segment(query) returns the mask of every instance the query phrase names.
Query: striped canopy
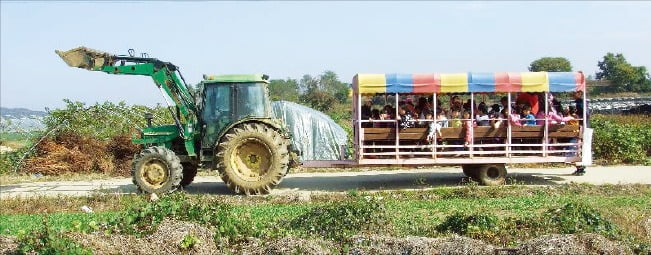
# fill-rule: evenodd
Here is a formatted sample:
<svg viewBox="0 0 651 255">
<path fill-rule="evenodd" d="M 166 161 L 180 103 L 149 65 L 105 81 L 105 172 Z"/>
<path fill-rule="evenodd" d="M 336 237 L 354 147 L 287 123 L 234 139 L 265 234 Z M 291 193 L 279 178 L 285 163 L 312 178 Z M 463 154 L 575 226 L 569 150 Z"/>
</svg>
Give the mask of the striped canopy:
<svg viewBox="0 0 651 255">
<path fill-rule="evenodd" d="M 353 89 L 355 93 L 452 93 L 475 92 L 495 92 L 499 93 L 506 92 L 560 92 L 585 91 L 585 79 L 583 73 L 577 72 L 534 72 L 470 73 L 436 73 L 414 74 L 357 74 L 353 79 Z"/>
</svg>

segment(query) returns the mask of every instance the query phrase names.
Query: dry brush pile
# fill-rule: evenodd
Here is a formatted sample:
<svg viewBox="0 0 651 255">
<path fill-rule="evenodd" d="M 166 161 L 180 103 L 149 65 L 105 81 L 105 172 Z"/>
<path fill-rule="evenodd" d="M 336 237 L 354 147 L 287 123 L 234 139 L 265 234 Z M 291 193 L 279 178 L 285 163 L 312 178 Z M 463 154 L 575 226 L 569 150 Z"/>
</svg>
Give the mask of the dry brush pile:
<svg viewBox="0 0 651 255">
<path fill-rule="evenodd" d="M 66 173 L 103 173 L 113 175 L 126 176 L 130 175 L 131 161 L 134 154 L 140 150 L 139 146 L 132 144 L 130 138 L 124 135 L 114 136 L 107 140 L 100 140 L 94 137 L 70 133 L 62 133 L 50 138 L 46 138 L 36 145 L 35 150 L 35 155 L 25 160 L 22 170 L 27 173 L 38 173 L 46 175 L 58 175 Z"/>
<path fill-rule="evenodd" d="M 168 109 L 160 106 L 152 108 L 138 105 L 128 106 L 123 102 L 116 104 L 110 102 L 98 103 L 87 107 L 84 103 L 65 100 L 66 108 L 52 110 L 42 119 L 47 129 L 25 142 L 29 145 L 21 150 L 10 153 L 5 153 L 0 159 L 0 173 L 5 173 L 11 170 L 33 174 L 39 173 L 45 175 L 60 175 L 66 173 L 99 173 L 124 176 L 130 175 L 131 160 L 134 154 L 140 150 L 140 146 L 132 144 L 130 136 L 135 130 L 146 126 L 144 113 L 154 113 L 153 125 L 159 125 L 172 122 Z"/>
</svg>

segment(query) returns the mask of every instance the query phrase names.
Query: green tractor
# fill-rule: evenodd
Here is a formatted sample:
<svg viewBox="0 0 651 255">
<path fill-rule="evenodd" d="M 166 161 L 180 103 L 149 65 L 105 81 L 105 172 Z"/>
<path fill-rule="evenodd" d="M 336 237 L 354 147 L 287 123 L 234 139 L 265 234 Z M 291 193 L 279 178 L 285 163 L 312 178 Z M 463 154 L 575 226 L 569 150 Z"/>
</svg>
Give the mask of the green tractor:
<svg viewBox="0 0 651 255">
<path fill-rule="evenodd" d="M 143 150 L 134 157 L 132 169 L 133 182 L 140 191 L 147 193 L 168 193 L 188 185 L 193 181 L 199 167 L 218 170 L 222 179 L 233 192 L 247 195 L 266 194 L 279 183 L 289 170 L 291 148 L 290 135 L 279 120 L 272 118 L 268 89 L 268 75 L 204 75 L 198 92 L 194 95 L 181 74 L 179 68 L 171 63 L 162 61 L 143 54 L 139 57 L 134 56 L 133 50 L 129 50 L 129 55 L 115 55 L 86 48 L 80 47 L 65 52 L 55 51 L 69 66 L 112 74 L 150 76 L 165 98 L 175 122 L 173 125 L 151 126 L 152 114 L 144 116 L 149 124 L 135 135 L 132 142 L 143 146 Z M 165 95 L 173 101 L 173 106 Z"/>
</svg>

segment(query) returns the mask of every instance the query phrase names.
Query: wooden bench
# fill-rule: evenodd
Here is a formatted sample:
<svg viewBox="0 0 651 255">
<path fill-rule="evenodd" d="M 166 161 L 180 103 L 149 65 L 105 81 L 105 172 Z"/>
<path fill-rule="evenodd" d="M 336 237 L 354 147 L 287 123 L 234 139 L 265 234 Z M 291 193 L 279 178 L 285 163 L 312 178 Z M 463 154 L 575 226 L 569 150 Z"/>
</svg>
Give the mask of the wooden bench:
<svg viewBox="0 0 651 255">
<path fill-rule="evenodd" d="M 396 136 L 396 128 L 362 128 L 364 133 L 363 141 L 384 141 L 395 140 Z M 544 126 L 512 126 L 512 138 L 543 138 L 544 132 Z M 561 125 L 549 125 L 549 138 L 575 138 L 579 137 L 579 126 Z M 503 126 L 497 129 L 490 126 L 482 126 L 478 127 L 474 127 L 474 139 L 491 138 L 507 138 L 507 127 Z M 413 140 L 425 140 L 429 131 L 429 128 L 408 128 L 399 130 L 399 138 L 406 141 Z M 441 128 L 442 138 L 451 140 L 456 139 L 464 139 L 465 133 L 464 128 Z"/>
</svg>

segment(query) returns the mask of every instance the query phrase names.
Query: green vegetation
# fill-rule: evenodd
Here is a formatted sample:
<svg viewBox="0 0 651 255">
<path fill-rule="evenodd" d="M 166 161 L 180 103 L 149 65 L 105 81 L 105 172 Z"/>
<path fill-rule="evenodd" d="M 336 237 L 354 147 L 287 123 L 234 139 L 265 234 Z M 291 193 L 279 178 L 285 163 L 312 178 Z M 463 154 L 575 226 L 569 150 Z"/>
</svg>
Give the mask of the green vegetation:
<svg viewBox="0 0 651 255">
<path fill-rule="evenodd" d="M 103 140 L 113 137 L 132 133 L 134 129 L 141 128 L 146 126 L 145 113 L 152 113 L 154 117 L 152 123 L 154 126 L 164 124 L 174 123 L 169 110 L 167 107 L 158 106 L 153 108 L 137 105 L 128 106 L 124 101 L 116 104 L 111 102 L 98 103 L 88 106 L 81 102 L 65 99 L 66 107 L 62 109 L 57 109 L 50 111 L 50 114 L 45 117 L 43 121 L 49 131 L 55 129 L 57 133 L 73 132 L 80 135 L 85 135 Z"/>
<path fill-rule="evenodd" d="M 591 118 L 591 126 L 594 130 L 593 147 L 594 157 L 601 163 L 618 164 L 622 163 L 637 164 L 651 164 L 651 122 L 648 121 L 649 116 L 643 115 L 596 115 Z"/>
<path fill-rule="evenodd" d="M 640 253 L 646 251 L 651 241 L 639 223 L 651 218 L 651 187 L 643 185 L 562 185 L 554 187 L 523 187 L 519 186 L 487 187 L 468 186 L 459 188 L 437 188 L 427 191 L 383 192 L 371 194 L 350 191 L 348 195 L 316 195 L 308 202 L 297 202 L 284 196 L 253 197 L 244 199 L 228 196 L 191 195 L 180 193 L 166 196 L 155 202 L 150 202 L 143 196 L 132 196 L 117 203 L 108 198 L 69 198 L 71 205 L 61 205 L 58 199 L 44 198 L 39 201 L 21 199 L 2 202 L 6 209 L 0 217 L 0 233 L 14 235 L 43 232 L 42 220 L 47 219 L 49 233 L 63 233 L 67 231 L 86 232 L 96 230 L 112 233 L 128 233 L 139 236 L 151 233 L 162 220 L 166 218 L 200 223 L 213 229 L 216 241 L 224 247 L 241 244 L 249 237 L 256 237 L 264 240 L 289 236 L 305 237 L 320 236 L 345 245 L 353 235 L 373 233 L 400 237 L 411 236 L 440 237 L 453 233 L 478 239 L 497 245 L 513 246 L 535 237 L 547 234 L 598 233 L 612 240 L 621 241 Z M 62 212 L 89 200 L 94 201 L 94 214 Z M 189 236 L 180 244 L 190 248 L 196 239 Z M 48 211 L 57 213 L 33 215 L 24 215 L 30 210 L 37 212 Z"/>
<path fill-rule="evenodd" d="M 598 64 L 600 71 L 596 73 L 596 78 L 611 81 L 611 85 L 595 92 L 647 92 L 651 91 L 651 80 L 647 68 L 644 66 L 634 66 L 629 63 L 621 53 L 615 54 L 608 52 L 603 58 L 603 60 L 598 62 Z"/>
<path fill-rule="evenodd" d="M 72 240 L 64 236 L 64 232 L 51 229 L 51 225 L 46 218 L 44 218 L 40 227 L 28 232 L 23 231 L 19 233 L 18 238 L 19 242 L 18 251 L 24 254 L 34 252 L 37 254 L 92 254 L 92 250 L 82 247 Z"/>
<path fill-rule="evenodd" d="M 572 67 L 570 61 L 565 58 L 561 57 L 543 57 L 532 62 L 529 67 L 529 71 L 534 72 L 548 71 L 549 72 L 568 72 L 572 71 Z"/>
<path fill-rule="evenodd" d="M 336 202 L 332 202 L 319 206 L 315 207 L 293 219 L 286 222 L 283 226 L 289 229 L 294 229 L 307 236 L 321 236 L 328 239 L 339 241 L 343 241 L 344 239 L 362 231 L 368 231 L 381 230 L 387 219 L 384 208 L 384 204 L 376 197 L 369 197 L 364 198 L 360 197 L 352 201 Z"/>
</svg>

